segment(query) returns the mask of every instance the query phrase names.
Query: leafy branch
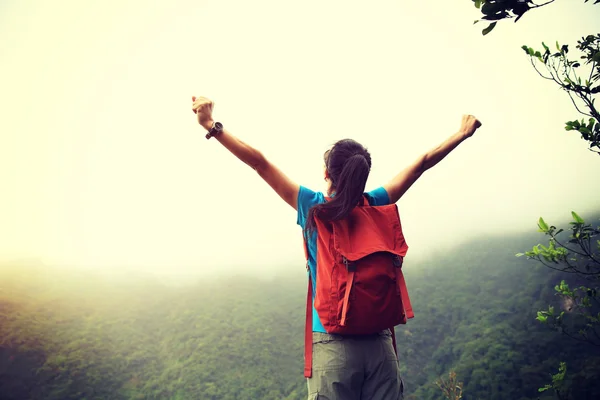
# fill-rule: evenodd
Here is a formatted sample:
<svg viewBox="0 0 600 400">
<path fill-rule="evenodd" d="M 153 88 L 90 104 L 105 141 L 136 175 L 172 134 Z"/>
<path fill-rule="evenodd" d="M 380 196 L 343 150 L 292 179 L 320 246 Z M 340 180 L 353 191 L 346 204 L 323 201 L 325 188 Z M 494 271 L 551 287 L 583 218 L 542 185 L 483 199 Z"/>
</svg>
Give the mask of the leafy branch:
<svg viewBox="0 0 600 400">
<path fill-rule="evenodd" d="M 548 384 L 543 387 L 538 389 L 539 392 L 544 392 L 548 390 L 553 389 L 558 399 L 560 400 L 567 399 L 564 395 L 564 391 L 562 388 L 564 382 L 566 371 L 566 363 L 561 362 L 559 366 L 559 371 L 555 374 L 551 374 L 552 383 Z"/>
<path fill-rule="evenodd" d="M 542 217 L 538 220 L 539 231 L 544 233 L 550 237 L 548 247 L 541 244 L 533 246 L 532 250 L 517 255 L 533 259 L 552 269 L 576 275 L 588 282 L 590 287 L 582 286 L 572 288 L 563 280 L 555 288 L 556 294 L 562 298 L 565 311 L 556 314 L 554 307 L 550 306 L 547 311 L 538 311 L 536 319 L 543 323 L 547 323 L 564 334 L 576 340 L 600 347 L 600 291 L 598 287 L 600 280 L 600 240 L 596 239 L 600 236 L 600 227 L 593 227 L 576 213 L 572 211 L 571 234 L 566 244 L 559 236 L 564 230 L 547 224 Z M 570 320 L 566 321 L 568 315 Z"/>
<path fill-rule="evenodd" d="M 542 3 L 538 4 L 530 0 L 472 0 L 475 7 L 481 11 L 483 15 L 480 19 L 486 21 L 491 21 L 489 25 L 484 29 L 482 30 L 482 34 L 486 35 L 494 29 L 498 21 L 505 19 L 512 19 L 516 22 L 527 12 L 534 9 L 546 6 L 554 2 L 556 0 L 548 0 Z M 593 4 L 600 3 L 600 0 L 594 0 Z M 481 21 L 476 19 L 475 23 Z M 586 3 L 590 0 L 583 0 Z"/>
<path fill-rule="evenodd" d="M 566 121 L 564 130 L 580 132 L 582 138 L 589 143 L 589 150 L 600 155 L 600 113 L 595 105 L 595 98 L 600 91 L 600 34 L 584 36 L 578 41 L 576 47 L 582 54 L 579 60 L 569 60 L 568 55 L 569 49 L 568 45 L 560 45 L 556 42 L 556 52 L 551 51 L 547 45 L 542 41 L 543 53 L 525 45 L 521 47 L 527 54 L 534 69 L 542 78 L 552 81 L 567 93 L 577 111 L 589 119 Z M 541 62 L 546 71 L 542 72 L 538 66 Z"/>
</svg>

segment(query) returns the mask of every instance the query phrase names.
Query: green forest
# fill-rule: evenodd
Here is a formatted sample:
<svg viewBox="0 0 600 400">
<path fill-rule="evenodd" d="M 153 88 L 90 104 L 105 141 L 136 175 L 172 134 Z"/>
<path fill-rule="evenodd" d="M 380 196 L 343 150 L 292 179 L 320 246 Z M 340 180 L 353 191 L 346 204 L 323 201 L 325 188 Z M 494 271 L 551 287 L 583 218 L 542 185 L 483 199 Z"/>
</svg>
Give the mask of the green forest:
<svg viewBox="0 0 600 400">
<path fill-rule="evenodd" d="M 5 265 L 0 272 L 0 400 L 43 399 L 236 399 L 305 399 L 307 394 L 302 372 L 305 284 L 301 259 L 297 265 L 282 265 L 277 275 L 269 279 L 247 275 L 223 276 L 218 279 L 202 279 L 184 286 L 167 285 L 150 276 L 113 276 L 85 270 L 49 268 L 41 265 Z M 416 317 L 406 325 L 397 327 L 399 357 L 408 399 L 443 399 L 435 381 L 453 369 L 463 384 L 463 399 L 524 399 L 554 398 L 551 392 L 538 393 L 538 389 L 549 382 L 562 360 L 568 365 L 565 383 L 570 399 L 600 399 L 600 352 L 552 330 L 536 321 L 536 312 L 549 306 L 563 307 L 553 288 L 563 276 L 534 261 L 515 257 L 515 253 L 539 242 L 541 233 L 477 239 L 448 251 L 432 251 L 426 259 L 418 262 L 406 257 L 404 268 Z"/>
<path fill-rule="evenodd" d="M 201 210 L 215 211 L 214 192 L 229 200 L 230 174 L 211 147 L 199 148 L 175 110 L 182 87 L 193 84 L 220 97 L 248 128 L 239 132 L 278 155 L 283 144 L 309 158 L 299 143 L 323 144 L 329 131 L 377 133 L 387 149 L 395 149 L 410 140 L 406 153 L 394 151 L 393 160 L 404 158 L 417 134 L 437 129 L 451 103 L 482 115 L 489 135 L 464 154 L 462 171 L 479 169 L 490 196 L 463 211 L 471 220 L 463 228 L 501 220 L 506 210 L 547 213 L 566 196 L 576 209 L 594 206 L 597 167 L 563 158 L 572 146 L 555 135 L 550 126 L 600 156 L 600 111 L 595 101 L 600 93 L 600 32 L 592 26 L 600 1 L 463 0 L 464 9 L 446 2 L 399 8 L 370 4 L 362 11 L 275 5 L 230 6 L 211 1 L 181 9 L 172 2 L 139 5 L 63 7 L 0 3 L 10 44 L 2 50 L 6 63 L 7 122 L 2 171 L 7 174 L 2 255 L 32 254 L 52 261 L 52 253 L 98 263 L 92 255 L 111 254 L 121 261 L 141 254 L 163 266 L 148 250 L 164 246 L 150 234 L 132 244 L 113 232 L 178 232 L 165 251 L 174 248 L 196 251 L 197 236 L 180 236 L 181 226 L 189 232 L 210 232 Z M 34 260 L 0 263 L 0 400 L 136 400 L 147 399 L 258 400 L 305 400 L 308 394 L 303 373 L 304 318 L 307 281 L 303 258 L 281 266 L 269 276 L 223 270 L 217 277 L 202 275 L 208 265 L 197 265 L 198 275 L 180 282 L 148 273 L 50 266 Z M 396 328 L 397 348 L 407 400 L 598 400 L 600 391 L 600 213 L 590 215 L 563 222 L 564 231 L 539 218 L 537 232 L 513 233 L 462 240 L 448 250 L 436 242 L 448 243 L 459 229 L 439 223 L 419 223 L 430 239 L 418 260 L 410 252 L 402 264 L 416 318 Z M 460 33 L 473 25 L 487 38 L 478 42 Z M 571 5 L 573 13 L 549 11 L 559 3 Z M 562 92 L 564 103 L 553 104 L 552 90 Z M 496 197 L 500 193 L 514 195 L 514 205 Z M 499 41 L 515 44 L 516 59 Z M 461 18 L 467 8 L 475 12 L 477 20 Z M 211 255 L 222 262 L 233 263 L 227 254 Z M 442 186 L 423 196 L 442 197 Z M 455 184 L 441 174 L 438 182 Z M 390 134 L 400 129 L 414 136 Z M 450 206 L 434 212 L 457 212 Z M 529 23 L 529 31 L 513 29 Z M 247 186 L 238 192 L 254 194 Z M 239 123 L 229 117 L 227 127 Z M 223 22 L 236 28 L 223 30 Z"/>
</svg>

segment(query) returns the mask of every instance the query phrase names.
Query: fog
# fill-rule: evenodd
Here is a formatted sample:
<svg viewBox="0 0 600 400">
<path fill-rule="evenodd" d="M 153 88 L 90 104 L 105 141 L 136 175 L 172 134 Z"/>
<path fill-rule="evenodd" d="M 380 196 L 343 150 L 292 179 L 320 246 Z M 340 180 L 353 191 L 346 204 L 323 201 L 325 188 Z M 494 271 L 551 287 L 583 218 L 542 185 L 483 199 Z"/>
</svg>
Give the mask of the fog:
<svg viewBox="0 0 600 400">
<path fill-rule="evenodd" d="M 398 203 L 409 250 L 408 256 L 416 259 L 475 238 L 535 231 L 538 217 L 557 224 L 568 220 L 572 209 L 584 217 L 600 210 L 600 159 L 576 133 L 564 131 L 564 121 L 579 118 L 566 94 L 537 75 L 520 47 L 524 44 L 541 49 L 541 42 L 568 44 L 575 55 L 575 41 L 584 35 L 597 32 L 600 8 L 581 2 L 559 2 L 527 14 L 517 23 L 502 21 L 490 35 L 482 36 L 483 24 L 472 24 L 480 16 L 470 1 L 397 2 L 311 1 L 175 1 L 158 3 L 126 0 L 90 3 L 73 1 L 5 1 L 0 8 L 0 84 L 2 88 L 0 128 L 0 262 L 7 264 L 28 261 L 51 265 L 180 276 L 238 271 L 268 275 L 287 268 L 303 268 L 302 240 L 294 212 L 251 170 L 213 140 L 207 142 L 191 111 L 191 95 L 206 96 L 215 101 L 214 115 L 229 131 L 260 150 L 297 183 L 323 191 L 322 153 L 335 141 L 349 136 L 364 144 L 372 154 L 373 167 L 366 189 L 380 187 L 421 154 L 457 131 L 462 113 L 475 114 L 484 127 L 418 181 Z"/>
</svg>

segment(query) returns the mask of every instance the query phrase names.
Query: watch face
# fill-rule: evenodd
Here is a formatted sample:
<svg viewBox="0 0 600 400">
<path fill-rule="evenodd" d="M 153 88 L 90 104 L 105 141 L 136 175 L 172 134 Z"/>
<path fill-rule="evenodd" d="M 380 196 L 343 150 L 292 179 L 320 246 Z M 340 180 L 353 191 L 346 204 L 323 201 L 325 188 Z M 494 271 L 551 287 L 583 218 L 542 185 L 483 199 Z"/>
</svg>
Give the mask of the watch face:
<svg viewBox="0 0 600 400">
<path fill-rule="evenodd" d="M 222 131 L 223 127 L 222 123 L 218 122 L 215 122 L 214 127 L 214 129 L 218 131 Z"/>
</svg>

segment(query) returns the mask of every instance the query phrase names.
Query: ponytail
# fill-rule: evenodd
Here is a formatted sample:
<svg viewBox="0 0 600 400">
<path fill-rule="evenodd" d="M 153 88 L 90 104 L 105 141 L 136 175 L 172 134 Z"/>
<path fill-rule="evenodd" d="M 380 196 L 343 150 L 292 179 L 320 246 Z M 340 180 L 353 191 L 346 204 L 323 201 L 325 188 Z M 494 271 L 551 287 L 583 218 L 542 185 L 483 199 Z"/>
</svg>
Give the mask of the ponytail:
<svg viewBox="0 0 600 400">
<path fill-rule="evenodd" d="M 370 170 L 371 162 L 369 153 L 359 144 L 351 140 L 347 139 L 346 140 L 338 142 L 327 156 L 326 166 L 332 181 L 332 187 L 335 193 L 330 201 L 313 206 L 309 211 L 305 229 L 308 234 L 316 230 L 315 216 L 324 221 L 334 221 L 346 218 L 354 208 L 362 202 L 363 195 Z M 356 145 L 360 146 L 360 151 L 357 152 Z M 348 152 L 349 149 L 353 154 L 343 154 Z M 339 144 L 340 149 L 336 148 Z"/>
</svg>

